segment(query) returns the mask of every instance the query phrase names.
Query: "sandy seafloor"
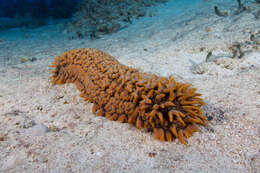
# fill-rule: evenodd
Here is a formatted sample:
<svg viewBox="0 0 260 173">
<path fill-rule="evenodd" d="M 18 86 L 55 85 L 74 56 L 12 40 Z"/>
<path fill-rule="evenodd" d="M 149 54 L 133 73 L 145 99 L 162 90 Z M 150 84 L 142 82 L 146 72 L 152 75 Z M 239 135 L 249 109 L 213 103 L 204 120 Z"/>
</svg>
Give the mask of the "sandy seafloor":
<svg viewBox="0 0 260 173">
<path fill-rule="evenodd" d="M 97 40 L 70 40 L 65 33 L 61 31 L 58 23 L 32 30 L 26 29 L 14 29 L 6 31 L 0 33 L 0 103 L 0 172 L 100 172 L 145 172 L 207 173 L 237 173 L 260 172 L 260 54 L 259 46 L 254 48 L 248 43 L 250 33 L 255 33 L 260 30 L 260 20 L 256 20 L 252 13 L 245 12 L 225 18 L 214 15 L 213 6 L 217 4 L 224 9 L 234 9 L 238 5 L 230 0 L 214 1 L 195 1 L 187 7 L 188 0 L 177 0 L 155 8 L 155 16 L 151 18 L 147 17 L 137 20 L 127 28 L 111 35 L 107 35 Z M 74 85 L 52 86 L 50 82 L 50 65 L 54 57 L 68 50 L 83 47 L 91 47 L 100 49 L 114 56 L 122 63 L 142 70 L 164 76 L 174 75 L 177 81 L 190 82 L 202 94 L 207 105 L 204 109 L 206 114 L 213 117 L 208 128 L 203 128 L 188 139 L 188 146 L 181 145 L 177 140 L 171 143 L 155 141 L 151 133 L 140 131 L 130 125 L 110 121 L 105 118 L 95 116 L 91 111 L 92 104 L 83 101 L 79 96 L 79 92 Z M 246 51 L 245 56 L 241 59 L 231 59 L 232 51 L 228 48 L 236 42 L 244 43 Z M 35 57 L 37 61 L 20 64 L 20 60 L 22 56 Z M 206 63 L 205 58 L 209 51 L 213 51 L 213 55 L 210 61 Z M 46 131 L 47 126 L 50 130 Z"/>
</svg>

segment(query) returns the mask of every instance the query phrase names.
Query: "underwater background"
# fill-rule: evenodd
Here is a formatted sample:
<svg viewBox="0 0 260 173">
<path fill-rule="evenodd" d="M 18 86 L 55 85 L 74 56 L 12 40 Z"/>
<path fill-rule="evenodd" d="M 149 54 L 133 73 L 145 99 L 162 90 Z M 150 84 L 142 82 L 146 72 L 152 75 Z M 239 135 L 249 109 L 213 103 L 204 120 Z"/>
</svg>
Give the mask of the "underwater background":
<svg viewBox="0 0 260 173">
<path fill-rule="evenodd" d="M 260 172 L 260 85 L 260 0 L 255 0 L 0 0 L 0 172 L 140 172 L 188 172 L 255 173 Z M 106 52 L 122 64 L 142 72 L 154 74 L 163 77 L 173 76 L 176 81 L 190 84 L 197 89 L 206 105 L 202 109 L 209 122 L 208 127 L 200 127 L 200 130 L 187 140 L 188 146 L 183 146 L 176 139 L 171 143 L 154 140 L 152 133 L 137 129 L 127 124 L 110 121 L 103 117 L 95 116 L 92 112 L 92 104 L 79 97 L 79 92 L 73 84 L 53 86 L 51 82 L 51 64 L 55 58 L 68 51 L 79 48 L 92 48 Z"/>
</svg>

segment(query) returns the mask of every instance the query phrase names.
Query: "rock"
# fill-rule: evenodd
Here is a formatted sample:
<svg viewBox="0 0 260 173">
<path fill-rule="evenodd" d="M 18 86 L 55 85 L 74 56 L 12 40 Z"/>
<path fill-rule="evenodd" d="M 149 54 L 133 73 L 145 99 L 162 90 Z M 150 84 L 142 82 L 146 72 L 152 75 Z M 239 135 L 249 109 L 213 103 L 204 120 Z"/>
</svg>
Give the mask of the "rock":
<svg viewBox="0 0 260 173">
<path fill-rule="evenodd" d="M 39 125 L 36 125 L 32 127 L 25 130 L 24 134 L 30 136 L 42 136 L 46 134 L 49 130 L 50 129 L 46 126 L 42 124 L 37 124 Z"/>
<path fill-rule="evenodd" d="M 113 33 L 119 30 L 120 28 L 120 24 L 118 23 L 114 23 L 109 27 L 108 31 L 109 33 Z"/>
<path fill-rule="evenodd" d="M 252 169 L 252 173 L 259 173 L 260 171 L 260 153 L 258 153 L 252 157 L 250 163 Z"/>
<path fill-rule="evenodd" d="M 25 63 L 29 61 L 29 58 L 25 56 L 21 58 L 20 61 L 21 63 Z"/>
<path fill-rule="evenodd" d="M 50 125 L 49 127 L 49 131 L 54 132 L 60 131 L 60 129 L 54 125 Z"/>
<path fill-rule="evenodd" d="M 113 33 L 119 30 L 121 26 L 119 25 L 121 24 L 115 23 L 111 23 L 113 24 L 108 24 L 99 26 L 98 28 L 98 32 L 100 32 L 102 34 L 108 34 Z"/>
<path fill-rule="evenodd" d="M 35 57 L 33 57 L 29 59 L 31 60 L 29 61 L 33 62 L 37 60 L 37 58 Z"/>
<path fill-rule="evenodd" d="M 0 136 L 0 142 L 5 141 L 6 138 L 4 136 Z"/>
</svg>

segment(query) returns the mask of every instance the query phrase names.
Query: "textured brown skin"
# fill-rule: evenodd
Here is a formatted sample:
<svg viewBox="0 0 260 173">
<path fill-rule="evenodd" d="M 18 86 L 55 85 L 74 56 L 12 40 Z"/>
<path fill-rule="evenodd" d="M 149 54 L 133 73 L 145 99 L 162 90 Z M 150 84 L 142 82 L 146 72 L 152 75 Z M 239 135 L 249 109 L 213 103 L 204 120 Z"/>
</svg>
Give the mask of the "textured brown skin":
<svg viewBox="0 0 260 173">
<path fill-rule="evenodd" d="M 118 121 L 125 123 L 127 122 L 134 125 L 139 129 L 143 128 L 154 132 L 154 138 L 163 141 L 172 141 L 177 137 L 181 143 L 186 144 L 185 138 L 189 138 L 194 132 L 198 131 L 197 124 L 206 125 L 207 121 L 206 117 L 202 113 L 201 106 L 205 104 L 199 96 L 202 95 L 197 93 L 195 88 L 190 88 L 190 84 L 176 82 L 172 76 L 168 78 L 146 73 L 140 72 L 136 69 L 128 67 L 119 63 L 115 58 L 101 51 L 90 48 L 88 49 L 77 49 L 66 52 L 60 56 L 56 57 L 51 67 L 55 68 L 52 72 L 52 84 L 75 83 L 80 92 L 82 97 L 87 101 L 94 104 L 92 111 L 99 116 L 104 116 L 111 120 Z"/>
</svg>

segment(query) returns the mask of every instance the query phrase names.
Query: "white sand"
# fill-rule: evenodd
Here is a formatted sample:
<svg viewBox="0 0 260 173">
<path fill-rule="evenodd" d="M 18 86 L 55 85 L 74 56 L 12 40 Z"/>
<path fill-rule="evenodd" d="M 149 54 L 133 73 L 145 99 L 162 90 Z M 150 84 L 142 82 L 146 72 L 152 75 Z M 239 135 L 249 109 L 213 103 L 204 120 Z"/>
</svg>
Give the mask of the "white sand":
<svg viewBox="0 0 260 173">
<path fill-rule="evenodd" d="M 228 10 L 236 8 L 236 1 L 231 7 L 226 4 L 232 0 L 206 2 L 198 0 L 194 2 L 193 6 L 183 7 L 188 0 L 177 0 L 156 11 L 156 17 L 140 19 L 126 29 L 94 41 L 86 40 L 68 40 L 65 34 L 59 31 L 59 26 L 52 25 L 33 30 L 15 29 L 0 33 L 0 64 L 0 172 L 139 172 L 162 172 L 195 173 L 199 172 L 242 173 L 259 171 L 260 141 L 260 50 L 248 45 L 246 49 L 249 50 L 241 60 L 231 59 L 232 51 L 228 48 L 235 42 L 245 43 L 249 39 L 250 33 L 260 29 L 260 21 L 255 19 L 251 13 L 246 12 L 226 18 L 220 18 L 214 14 L 213 7 L 216 3 L 222 10 Z M 193 84 L 203 96 L 208 105 L 205 109 L 205 113 L 214 116 L 209 128 L 203 128 L 188 140 L 189 145 L 183 146 L 177 140 L 171 143 L 155 141 L 152 134 L 138 130 L 133 126 L 110 121 L 102 117 L 98 117 L 91 113 L 92 105 L 79 98 L 79 94 L 74 85 L 50 86 L 50 70 L 48 66 L 56 56 L 67 50 L 81 47 L 94 47 L 109 53 L 114 56 L 122 63 L 139 69 L 143 71 L 150 72 L 164 76 L 174 75 L 178 81 L 185 81 Z M 30 129 L 35 123 L 40 126 L 52 127 L 52 131 L 46 132 L 42 129 L 38 129 L 40 136 L 30 135 Z M 213 51 L 213 59 L 222 59 L 218 65 L 212 61 L 205 63 L 205 58 L 208 51 Z M 22 56 L 37 57 L 38 61 L 18 64 Z M 204 74 L 195 74 L 193 69 L 196 65 L 201 67 Z"/>
</svg>

